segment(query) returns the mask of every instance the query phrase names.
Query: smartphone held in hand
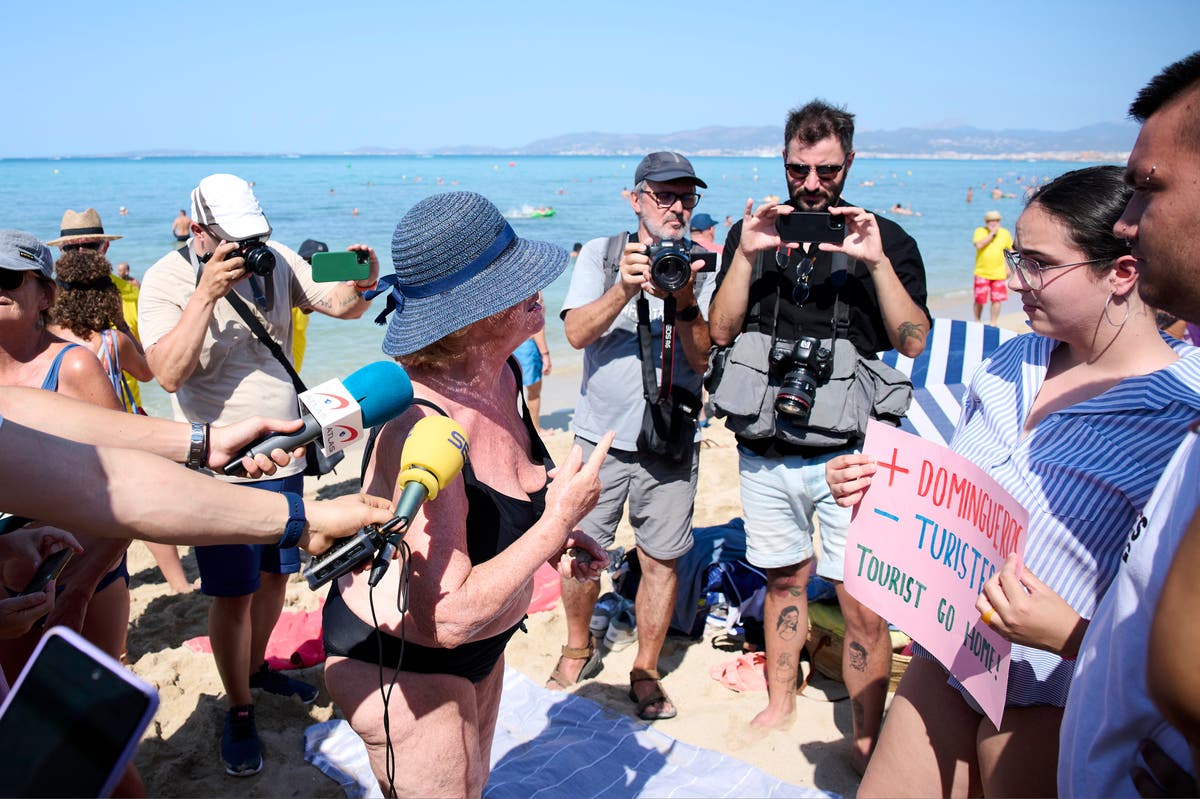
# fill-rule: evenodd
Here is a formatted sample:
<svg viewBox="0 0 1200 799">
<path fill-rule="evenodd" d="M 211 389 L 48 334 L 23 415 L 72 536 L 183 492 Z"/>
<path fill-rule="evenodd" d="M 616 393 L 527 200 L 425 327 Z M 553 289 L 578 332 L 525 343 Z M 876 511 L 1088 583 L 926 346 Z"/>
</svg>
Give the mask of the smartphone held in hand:
<svg viewBox="0 0 1200 799">
<path fill-rule="evenodd" d="M 314 282 L 337 282 L 351 280 L 364 280 L 370 276 L 370 256 L 366 250 L 356 251 L 319 252 L 312 254 L 312 271 Z"/>
<path fill-rule="evenodd" d="M 794 211 L 789 214 L 779 216 L 776 223 L 777 230 L 782 240 L 786 242 L 825 243 L 841 244 L 845 237 L 845 219 L 841 216 L 836 216 L 828 212 L 810 212 Z"/>
</svg>

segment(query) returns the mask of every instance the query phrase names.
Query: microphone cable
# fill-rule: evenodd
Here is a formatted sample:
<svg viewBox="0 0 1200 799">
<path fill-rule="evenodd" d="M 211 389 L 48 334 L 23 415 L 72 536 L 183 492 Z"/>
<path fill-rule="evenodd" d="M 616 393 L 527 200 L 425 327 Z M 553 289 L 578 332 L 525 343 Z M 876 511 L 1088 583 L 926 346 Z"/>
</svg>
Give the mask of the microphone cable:
<svg viewBox="0 0 1200 799">
<path fill-rule="evenodd" d="M 390 733 L 389 703 L 403 660 L 405 640 L 404 633 L 408 607 L 411 558 L 411 547 L 402 537 L 397 548 L 399 564 L 397 595 L 397 609 L 401 612 L 399 632 L 399 651 L 396 665 L 389 683 L 385 687 L 382 632 L 377 617 L 374 600 L 375 585 L 367 590 L 377 647 L 377 659 L 380 695 L 383 701 L 383 714 L 382 718 L 385 738 L 385 773 L 388 783 L 388 799 L 396 799 L 395 783 L 396 759 Z"/>
</svg>

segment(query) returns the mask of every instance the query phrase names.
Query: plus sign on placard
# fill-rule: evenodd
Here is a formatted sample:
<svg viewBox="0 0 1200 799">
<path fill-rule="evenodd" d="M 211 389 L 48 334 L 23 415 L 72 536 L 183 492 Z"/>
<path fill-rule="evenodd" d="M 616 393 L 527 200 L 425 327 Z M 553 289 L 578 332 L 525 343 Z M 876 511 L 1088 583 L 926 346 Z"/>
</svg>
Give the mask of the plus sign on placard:
<svg viewBox="0 0 1200 799">
<path fill-rule="evenodd" d="M 908 474 L 910 469 L 902 467 L 897 464 L 897 456 L 898 452 L 897 448 L 893 448 L 892 456 L 890 462 L 879 461 L 877 465 L 881 468 L 889 469 L 888 487 L 893 485 L 895 476 L 897 472 L 904 474 Z"/>
</svg>

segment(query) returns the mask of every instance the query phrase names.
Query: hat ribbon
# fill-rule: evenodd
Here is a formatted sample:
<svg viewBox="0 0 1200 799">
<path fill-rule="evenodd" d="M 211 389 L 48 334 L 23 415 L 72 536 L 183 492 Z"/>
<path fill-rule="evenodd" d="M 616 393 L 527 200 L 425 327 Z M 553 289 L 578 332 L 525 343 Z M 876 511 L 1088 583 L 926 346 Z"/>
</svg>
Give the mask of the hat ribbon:
<svg viewBox="0 0 1200 799">
<path fill-rule="evenodd" d="M 400 284 L 398 275 L 394 274 L 380 278 L 378 287 L 363 294 L 363 298 L 368 301 L 387 291 L 388 295 L 384 310 L 376 317 L 375 323 L 381 325 L 386 324 L 388 315 L 393 312 L 402 312 L 406 299 L 423 299 L 444 293 L 463 284 L 476 276 L 499 257 L 508 246 L 516 239 L 516 235 L 510 224 L 506 221 L 503 228 L 489 247 L 473 260 L 455 273 L 431 282 L 420 284 Z"/>
<path fill-rule="evenodd" d="M 101 227 L 90 227 L 86 228 L 68 228 L 60 229 L 60 237 L 67 236 L 83 235 L 94 234 L 103 235 L 105 230 Z"/>
</svg>

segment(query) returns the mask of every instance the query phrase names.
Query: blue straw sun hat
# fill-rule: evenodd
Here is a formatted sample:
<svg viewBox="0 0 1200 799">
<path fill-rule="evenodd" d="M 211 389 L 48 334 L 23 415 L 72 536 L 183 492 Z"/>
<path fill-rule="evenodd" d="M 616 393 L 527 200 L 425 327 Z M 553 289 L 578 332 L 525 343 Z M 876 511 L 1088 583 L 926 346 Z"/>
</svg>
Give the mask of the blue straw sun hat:
<svg viewBox="0 0 1200 799">
<path fill-rule="evenodd" d="M 550 243 L 519 239 L 497 208 L 483 196 L 469 191 L 438 194 L 419 201 L 398 223 L 391 242 L 395 274 L 381 278 L 379 287 L 365 297 L 388 293 L 387 308 L 375 319 L 381 325 L 391 313 L 382 347 L 383 353 L 394 356 L 410 354 L 474 322 L 515 305 L 548 285 L 564 270 L 570 259 L 566 250 Z"/>
</svg>

